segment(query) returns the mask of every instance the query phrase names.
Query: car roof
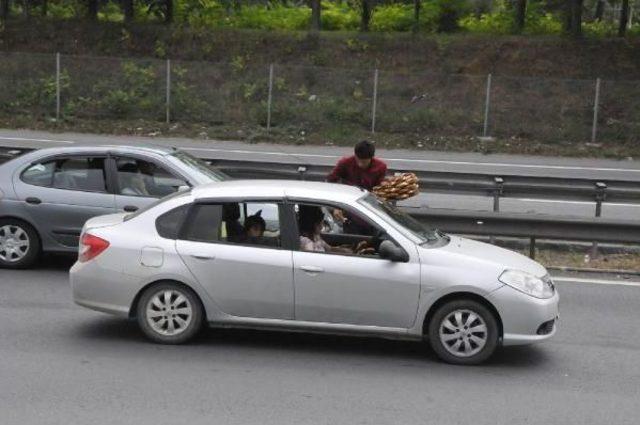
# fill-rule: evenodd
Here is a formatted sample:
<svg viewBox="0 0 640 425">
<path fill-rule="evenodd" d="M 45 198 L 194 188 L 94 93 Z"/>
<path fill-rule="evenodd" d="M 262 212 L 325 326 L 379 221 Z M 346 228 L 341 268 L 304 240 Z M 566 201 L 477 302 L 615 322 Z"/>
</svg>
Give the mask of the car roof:
<svg viewBox="0 0 640 425">
<path fill-rule="evenodd" d="M 120 153 L 129 153 L 133 154 L 138 153 L 164 155 L 168 154 L 174 151 L 174 149 L 169 147 L 149 145 L 101 145 L 80 145 L 57 147 L 39 149 L 30 153 L 32 156 L 41 156 L 63 154 L 101 153 L 111 152 Z"/>
<path fill-rule="evenodd" d="M 367 192 L 362 189 L 356 187 L 340 184 L 291 180 L 230 180 L 228 181 L 210 183 L 192 188 L 192 195 L 195 200 L 222 198 L 252 198 L 256 199 L 263 198 L 286 198 L 332 201 L 342 203 L 351 203 L 362 197 Z"/>
</svg>

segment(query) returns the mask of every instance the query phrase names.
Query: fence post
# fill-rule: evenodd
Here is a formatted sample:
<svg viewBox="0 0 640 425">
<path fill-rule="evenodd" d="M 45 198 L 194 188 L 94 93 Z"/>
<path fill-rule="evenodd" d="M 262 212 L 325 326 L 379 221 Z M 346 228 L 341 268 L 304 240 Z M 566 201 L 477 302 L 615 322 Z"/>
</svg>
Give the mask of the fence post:
<svg viewBox="0 0 640 425">
<path fill-rule="evenodd" d="M 56 121 L 59 121 L 60 117 L 60 96 L 61 92 L 60 81 L 60 64 L 61 66 L 60 59 L 60 52 L 56 53 Z"/>
<path fill-rule="evenodd" d="M 597 137 L 597 125 L 599 109 L 600 93 L 601 79 L 598 77 L 596 81 L 595 96 L 593 114 L 593 121 L 592 128 L 591 143 L 596 143 Z"/>
<path fill-rule="evenodd" d="M 492 74 L 488 74 L 486 86 L 485 108 L 484 115 L 483 137 L 488 137 L 489 115 L 491 91 L 492 79 Z"/>
<path fill-rule="evenodd" d="M 376 114 L 377 98 L 378 84 L 379 72 L 377 68 L 376 68 L 374 72 L 373 98 L 372 106 L 372 110 L 371 133 L 375 133 Z"/>
<path fill-rule="evenodd" d="M 167 59 L 166 62 L 166 103 L 165 107 L 166 111 L 166 123 L 169 124 L 171 116 L 170 117 L 171 87 L 171 64 L 170 59 Z"/>
<path fill-rule="evenodd" d="M 274 69 L 274 65 L 270 63 L 269 70 L 268 90 L 267 109 L 267 132 L 271 131 L 270 130 L 271 124 L 271 119 L 272 97 L 273 81 Z"/>
</svg>

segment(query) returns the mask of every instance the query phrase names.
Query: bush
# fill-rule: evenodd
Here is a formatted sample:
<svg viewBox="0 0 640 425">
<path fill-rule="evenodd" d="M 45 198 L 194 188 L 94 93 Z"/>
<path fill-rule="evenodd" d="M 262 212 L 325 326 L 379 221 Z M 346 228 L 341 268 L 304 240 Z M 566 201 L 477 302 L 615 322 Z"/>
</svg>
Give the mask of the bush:
<svg viewBox="0 0 640 425">
<path fill-rule="evenodd" d="M 379 6 L 374 9 L 370 27 L 374 31 L 381 31 L 385 32 L 396 31 L 409 31 L 413 28 L 414 22 L 414 10 L 413 5 L 407 4 L 391 4 Z"/>
<path fill-rule="evenodd" d="M 617 25 L 611 22 L 600 21 L 600 22 L 595 21 L 593 22 L 587 22 L 582 24 L 583 31 L 586 35 L 598 37 L 606 37 L 615 36 L 617 33 Z"/>
<path fill-rule="evenodd" d="M 435 0 L 431 1 L 422 1 L 420 10 L 419 23 L 419 30 L 422 32 L 444 32 L 455 31 L 458 27 L 458 21 L 461 16 L 466 13 L 467 5 L 464 0 Z M 383 5 L 376 7 L 373 12 L 371 23 L 371 29 L 374 31 L 389 32 L 394 31 L 409 31 L 413 30 L 415 23 L 414 8 L 414 4 L 408 4 L 394 3 L 396 4 Z"/>
<path fill-rule="evenodd" d="M 347 3 L 341 2 L 337 2 L 323 1 L 321 4 L 322 9 L 321 14 L 321 26 L 323 30 L 356 30 L 359 28 L 360 18 L 358 11 L 349 6 Z"/>
<path fill-rule="evenodd" d="M 460 20 L 460 26 L 464 29 L 470 32 L 493 34 L 508 34 L 514 32 L 515 28 L 515 19 L 514 10 L 508 6 L 506 2 L 502 1 L 497 6 L 495 10 L 491 13 L 483 14 L 479 17 L 471 15 L 465 17 Z M 562 32 L 562 23 L 555 15 L 544 12 L 542 3 L 533 1 L 528 4 L 525 19 L 525 24 L 524 33 L 531 34 L 558 34 Z"/>
<path fill-rule="evenodd" d="M 303 30 L 308 28 L 311 14 L 311 9 L 305 6 L 301 7 L 292 7 L 281 5 L 269 6 L 254 5 L 243 7 L 224 21 L 224 25 L 237 28 L 268 30 Z"/>
</svg>

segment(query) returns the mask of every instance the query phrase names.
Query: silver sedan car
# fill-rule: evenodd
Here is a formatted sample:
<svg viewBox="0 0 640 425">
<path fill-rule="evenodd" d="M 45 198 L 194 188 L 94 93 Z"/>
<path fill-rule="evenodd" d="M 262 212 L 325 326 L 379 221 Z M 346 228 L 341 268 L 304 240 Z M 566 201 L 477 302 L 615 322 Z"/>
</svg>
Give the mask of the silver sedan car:
<svg viewBox="0 0 640 425">
<path fill-rule="evenodd" d="M 75 303 L 88 308 L 135 319 L 144 334 L 154 342 L 176 344 L 189 340 L 206 324 L 215 327 L 256 328 L 373 336 L 398 339 L 427 340 L 441 359 L 456 364 L 474 364 L 486 360 L 499 345 L 527 344 L 546 340 L 555 334 L 558 314 L 558 295 L 545 268 L 527 257 L 495 246 L 432 231 L 394 207 L 378 200 L 373 194 L 353 187 L 325 183 L 265 181 L 231 181 L 201 186 L 168 197 L 137 213 L 108 215 L 88 220 L 82 232 L 79 259 L 69 272 Z M 336 227 L 326 225 L 338 209 L 347 220 Z"/>
<path fill-rule="evenodd" d="M 0 267 L 20 268 L 31 266 L 42 252 L 76 253 L 80 232 L 86 220 L 92 217 L 122 211 L 134 211 L 166 195 L 191 186 L 223 180 L 225 176 L 208 168 L 206 164 L 184 152 L 170 148 L 130 146 L 102 146 L 86 147 L 77 146 L 37 150 L 16 158 L 0 166 Z"/>
</svg>

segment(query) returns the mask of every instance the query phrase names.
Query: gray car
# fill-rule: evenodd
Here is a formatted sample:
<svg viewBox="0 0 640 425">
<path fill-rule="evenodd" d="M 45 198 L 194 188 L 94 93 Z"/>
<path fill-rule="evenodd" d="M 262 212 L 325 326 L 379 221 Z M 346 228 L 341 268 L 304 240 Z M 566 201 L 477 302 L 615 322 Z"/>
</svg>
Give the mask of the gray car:
<svg viewBox="0 0 640 425">
<path fill-rule="evenodd" d="M 41 252 L 76 253 L 81 229 L 85 222 L 92 217 L 122 211 L 132 212 L 158 199 L 181 189 L 225 179 L 224 175 L 208 168 L 207 164 L 182 151 L 160 147 L 99 146 L 95 147 L 68 147 L 37 150 L 16 158 L 0 166 L 0 267 L 20 268 L 32 265 L 37 259 Z"/>
<path fill-rule="evenodd" d="M 255 328 L 361 335 L 429 341 L 438 355 L 447 362 L 466 364 L 483 362 L 500 345 L 527 344 L 545 340 L 555 334 L 559 297 L 545 268 L 529 258 L 498 247 L 430 230 L 396 208 L 380 201 L 368 191 L 322 182 L 264 181 L 231 181 L 201 186 L 171 196 L 134 214 L 114 214 L 90 219 L 83 228 L 79 257 L 69 273 L 75 302 L 79 305 L 128 318 L 135 318 L 144 334 L 155 342 L 175 344 L 190 340 L 204 324 L 216 327 Z M 358 226 L 328 226 L 329 217 L 338 209 Z"/>
</svg>

